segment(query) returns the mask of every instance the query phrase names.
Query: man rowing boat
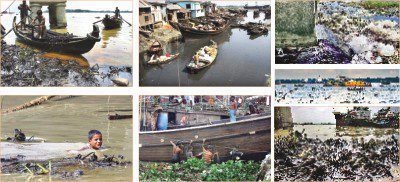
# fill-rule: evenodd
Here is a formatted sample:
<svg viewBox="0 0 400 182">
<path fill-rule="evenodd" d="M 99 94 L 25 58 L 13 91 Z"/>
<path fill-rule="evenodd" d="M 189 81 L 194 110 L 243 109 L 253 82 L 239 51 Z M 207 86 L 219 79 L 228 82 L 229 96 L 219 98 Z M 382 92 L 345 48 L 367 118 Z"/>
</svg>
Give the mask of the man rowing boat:
<svg viewBox="0 0 400 182">
<path fill-rule="evenodd" d="M 18 9 L 20 10 L 21 25 L 21 29 L 24 29 L 25 31 L 26 27 L 26 20 L 29 15 L 28 16 L 28 11 L 31 11 L 30 7 L 26 4 L 26 0 L 23 0 L 23 3 L 19 5 Z"/>
</svg>

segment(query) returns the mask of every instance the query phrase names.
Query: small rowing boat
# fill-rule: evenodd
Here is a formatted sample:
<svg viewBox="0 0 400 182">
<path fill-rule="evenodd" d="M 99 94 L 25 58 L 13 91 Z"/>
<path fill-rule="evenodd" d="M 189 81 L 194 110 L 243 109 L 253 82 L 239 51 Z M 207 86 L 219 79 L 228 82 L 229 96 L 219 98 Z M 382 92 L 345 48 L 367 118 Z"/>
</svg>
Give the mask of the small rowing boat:
<svg viewBox="0 0 400 182">
<path fill-rule="evenodd" d="M 101 39 L 99 35 L 99 29 L 97 25 L 93 25 L 93 31 L 85 37 L 76 36 L 71 34 L 63 34 L 55 32 L 50 30 L 46 30 L 46 34 L 45 34 L 44 38 L 40 39 L 35 37 L 32 32 L 34 28 L 32 25 L 26 25 L 29 27 L 25 30 L 22 30 L 17 27 L 16 17 L 14 17 L 13 24 L 13 30 L 18 39 L 19 40 L 24 43 L 30 45 L 47 52 L 56 52 L 74 54 L 84 54 L 90 51 L 94 47 L 95 43 L 100 41 Z"/>
<path fill-rule="evenodd" d="M 102 20 L 103 26 L 104 24 L 105 29 L 109 30 L 111 29 L 120 28 L 123 22 L 122 19 L 115 17 L 111 17 L 107 16 Z"/>
<path fill-rule="evenodd" d="M 149 65 L 158 65 L 167 63 L 177 58 L 180 54 L 179 53 L 175 54 L 168 54 L 154 58 L 157 56 L 153 54 L 151 58 L 147 63 Z"/>
<path fill-rule="evenodd" d="M 211 40 L 211 45 L 202 47 L 199 51 L 197 51 L 195 55 L 194 55 L 189 63 L 186 67 L 191 73 L 196 72 L 209 66 L 213 63 L 214 63 L 218 53 L 218 46 L 216 42 Z"/>
</svg>

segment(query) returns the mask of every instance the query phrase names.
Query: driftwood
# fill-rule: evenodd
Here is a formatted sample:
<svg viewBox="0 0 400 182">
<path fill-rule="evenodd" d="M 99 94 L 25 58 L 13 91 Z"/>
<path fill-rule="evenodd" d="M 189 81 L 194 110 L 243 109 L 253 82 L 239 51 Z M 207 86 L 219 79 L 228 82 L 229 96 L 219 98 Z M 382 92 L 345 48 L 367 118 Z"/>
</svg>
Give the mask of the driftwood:
<svg viewBox="0 0 400 182">
<path fill-rule="evenodd" d="M 29 108 L 30 107 L 32 107 L 36 105 L 39 105 L 56 96 L 43 96 L 41 97 L 40 97 L 30 101 L 18 106 L 11 108 L 5 110 L 0 113 L 4 114 L 11 113 L 17 111 Z"/>
</svg>

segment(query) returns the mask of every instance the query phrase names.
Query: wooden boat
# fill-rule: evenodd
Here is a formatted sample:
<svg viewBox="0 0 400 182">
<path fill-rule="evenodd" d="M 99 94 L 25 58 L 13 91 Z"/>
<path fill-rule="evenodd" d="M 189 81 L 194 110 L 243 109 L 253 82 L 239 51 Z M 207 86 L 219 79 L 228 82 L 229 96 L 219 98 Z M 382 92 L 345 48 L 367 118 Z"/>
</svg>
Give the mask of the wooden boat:
<svg viewBox="0 0 400 182">
<path fill-rule="evenodd" d="M 21 30 L 17 29 L 16 17 L 14 17 L 13 24 L 13 30 L 19 40 L 24 43 L 30 45 L 47 52 L 56 52 L 74 54 L 83 54 L 88 52 L 94 47 L 95 43 L 100 41 L 101 39 L 99 35 L 99 29 L 97 25 L 93 25 L 93 31 L 85 37 L 81 37 L 68 34 L 63 34 L 55 32 L 50 30 L 46 30 L 45 38 L 39 39 L 33 36 L 32 33 L 33 26 L 29 25 L 27 30 Z"/>
<path fill-rule="evenodd" d="M 148 51 L 149 53 L 154 54 L 161 53 L 163 51 L 163 47 L 161 43 L 158 41 L 154 41 L 152 45 L 150 47 Z"/>
<path fill-rule="evenodd" d="M 172 26 L 178 29 L 183 33 L 186 33 L 198 35 L 214 35 L 219 34 L 223 32 L 230 27 L 230 21 L 226 21 L 228 22 L 222 27 L 216 30 L 200 30 L 187 26 L 184 25 L 180 23 L 174 22 L 170 22 Z"/>
<path fill-rule="evenodd" d="M 140 161 L 159 162 L 170 162 L 172 157 L 172 146 L 169 141 L 182 142 L 186 147 L 192 139 L 193 153 L 197 154 L 201 152 L 201 146 L 203 139 L 206 139 L 206 143 L 214 147 L 223 161 L 231 159 L 230 152 L 236 149 L 240 152 L 243 152 L 242 160 L 262 160 L 268 152 L 270 154 L 271 144 L 270 138 L 271 136 L 271 117 L 267 115 L 257 115 L 250 118 L 234 122 L 224 121 L 217 124 L 197 126 L 193 127 L 176 129 L 161 131 L 140 132 L 139 137 L 140 145 L 139 157 Z M 185 158 L 182 153 L 181 159 Z"/>
<path fill-rule="evenodd" d="M 123 22 L 122 19 L 114 17 L 105 16 L 107 17 L 103 18 L 102 22 L 105 28 L 105 29 L 109 30 L 110 29 L 120 28 Z"/>
<path fill-rule="evenodd" d="M 211 45 L 203 47 L 194 55 L 189 63 L 186 67 L 189 71 L 190 72 L 196 72 L 209 66 L 213 63 L 214 63 L 216 58 L 218 54 L 218 47 L 217 43 L 211 40 Z M 207 61 L 199 59 L 198 63 L 196 65 L 195 60 L 195 56 L 199 54 L 206 48 L 207 47 L 209 47 L 211 49 L 210 54 L 211 60 Z"/>
<path fill-rule="evenodd" d="M 164 64 L 169 62 L 177 58 L 180 54 L 178 53 L 176 54 L 166 54 L 165 56 L 161 56 L 157 58 L 156 57 L 155 59 L 153 54 L 152 58 L 146 63 L 150 65 L 155 65 Z"/>
<path fill-rule="evenodd" d="M 124 115 L 116 114 L 112 114 L 114 115 L 108 115 L 108 119 L 111 120 L 116 120 L 125 119 L 129 119 L 133 117 L 133 116 L 132 114 Z"/>
</svg>

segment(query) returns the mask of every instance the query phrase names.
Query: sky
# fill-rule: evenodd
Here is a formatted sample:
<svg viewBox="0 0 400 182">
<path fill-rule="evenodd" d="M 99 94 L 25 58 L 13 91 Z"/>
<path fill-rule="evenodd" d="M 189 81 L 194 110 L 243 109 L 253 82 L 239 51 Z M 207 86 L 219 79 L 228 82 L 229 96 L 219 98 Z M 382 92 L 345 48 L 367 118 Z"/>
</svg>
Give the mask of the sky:
<svg viewBox="0 0 400 182">
<path fill-rule="evenodd" d="M 399 76 L 399 71 L 397 70 L 384 70 L 382 69 L 378 70 L 374 70 L 368 69 L 370 70 L 356 69 L 358 70 L 352 69 L 331 69 L 323 70 L 319 69 L 311 70 L 301 69 L 297 70 L 285 69 L 279 69 L 275 71 L 276 73 L 276 79 L 297 79 L 314 78 L 318 78 L 319 74 L 322 78 L 334 78 L 338 76 L 339 75 L 354 78 L 360 78 L 358 77 L 364 78 L 369 77 L 373 78 L 380 77 L 394 77 Z"/>
<path fill-rule="evenodd" d="M 292 110 L 293 120 L 294 123 L 310 123 L 308 122 L 315 123 L 336 123 L 334 116 L 332 112 L 335 111 L 341 112 L 345 112 L 349 109 L 351 109 L 354 107 L 302 107 L 298 106 L 300 107 L 291 107 Z M 370 107 L 371 113 L 371 114 L 375 114 L 378 110 L 382 108 L 383 107 Z M 392 108 L 392 110 L 394 110 L 398 111 L 398 108 Z"/>
<path fill-rule="evenodd" d="M 121 11 L 132 11 L 133 6 L 132 1 L 123 0 L 105 1 L 85 1 L 67 0 L 67 9 L 75 9 L 96 10 L 113 10 L 118 6 Z M 13 1 L 11 0 L 1 0 L 1 10 L 4 11 Z M 18 12 L 18 7 L 22 2 L 22 0 L 16 0 L 11 7 L 11 11 L 16 12 Z M 43 10 L 47 10 L 47 8 L 45 9 L 41 9 Z M 29 0 L 28 0 L 28 4 L 29 4 Z"/>
</svg>

